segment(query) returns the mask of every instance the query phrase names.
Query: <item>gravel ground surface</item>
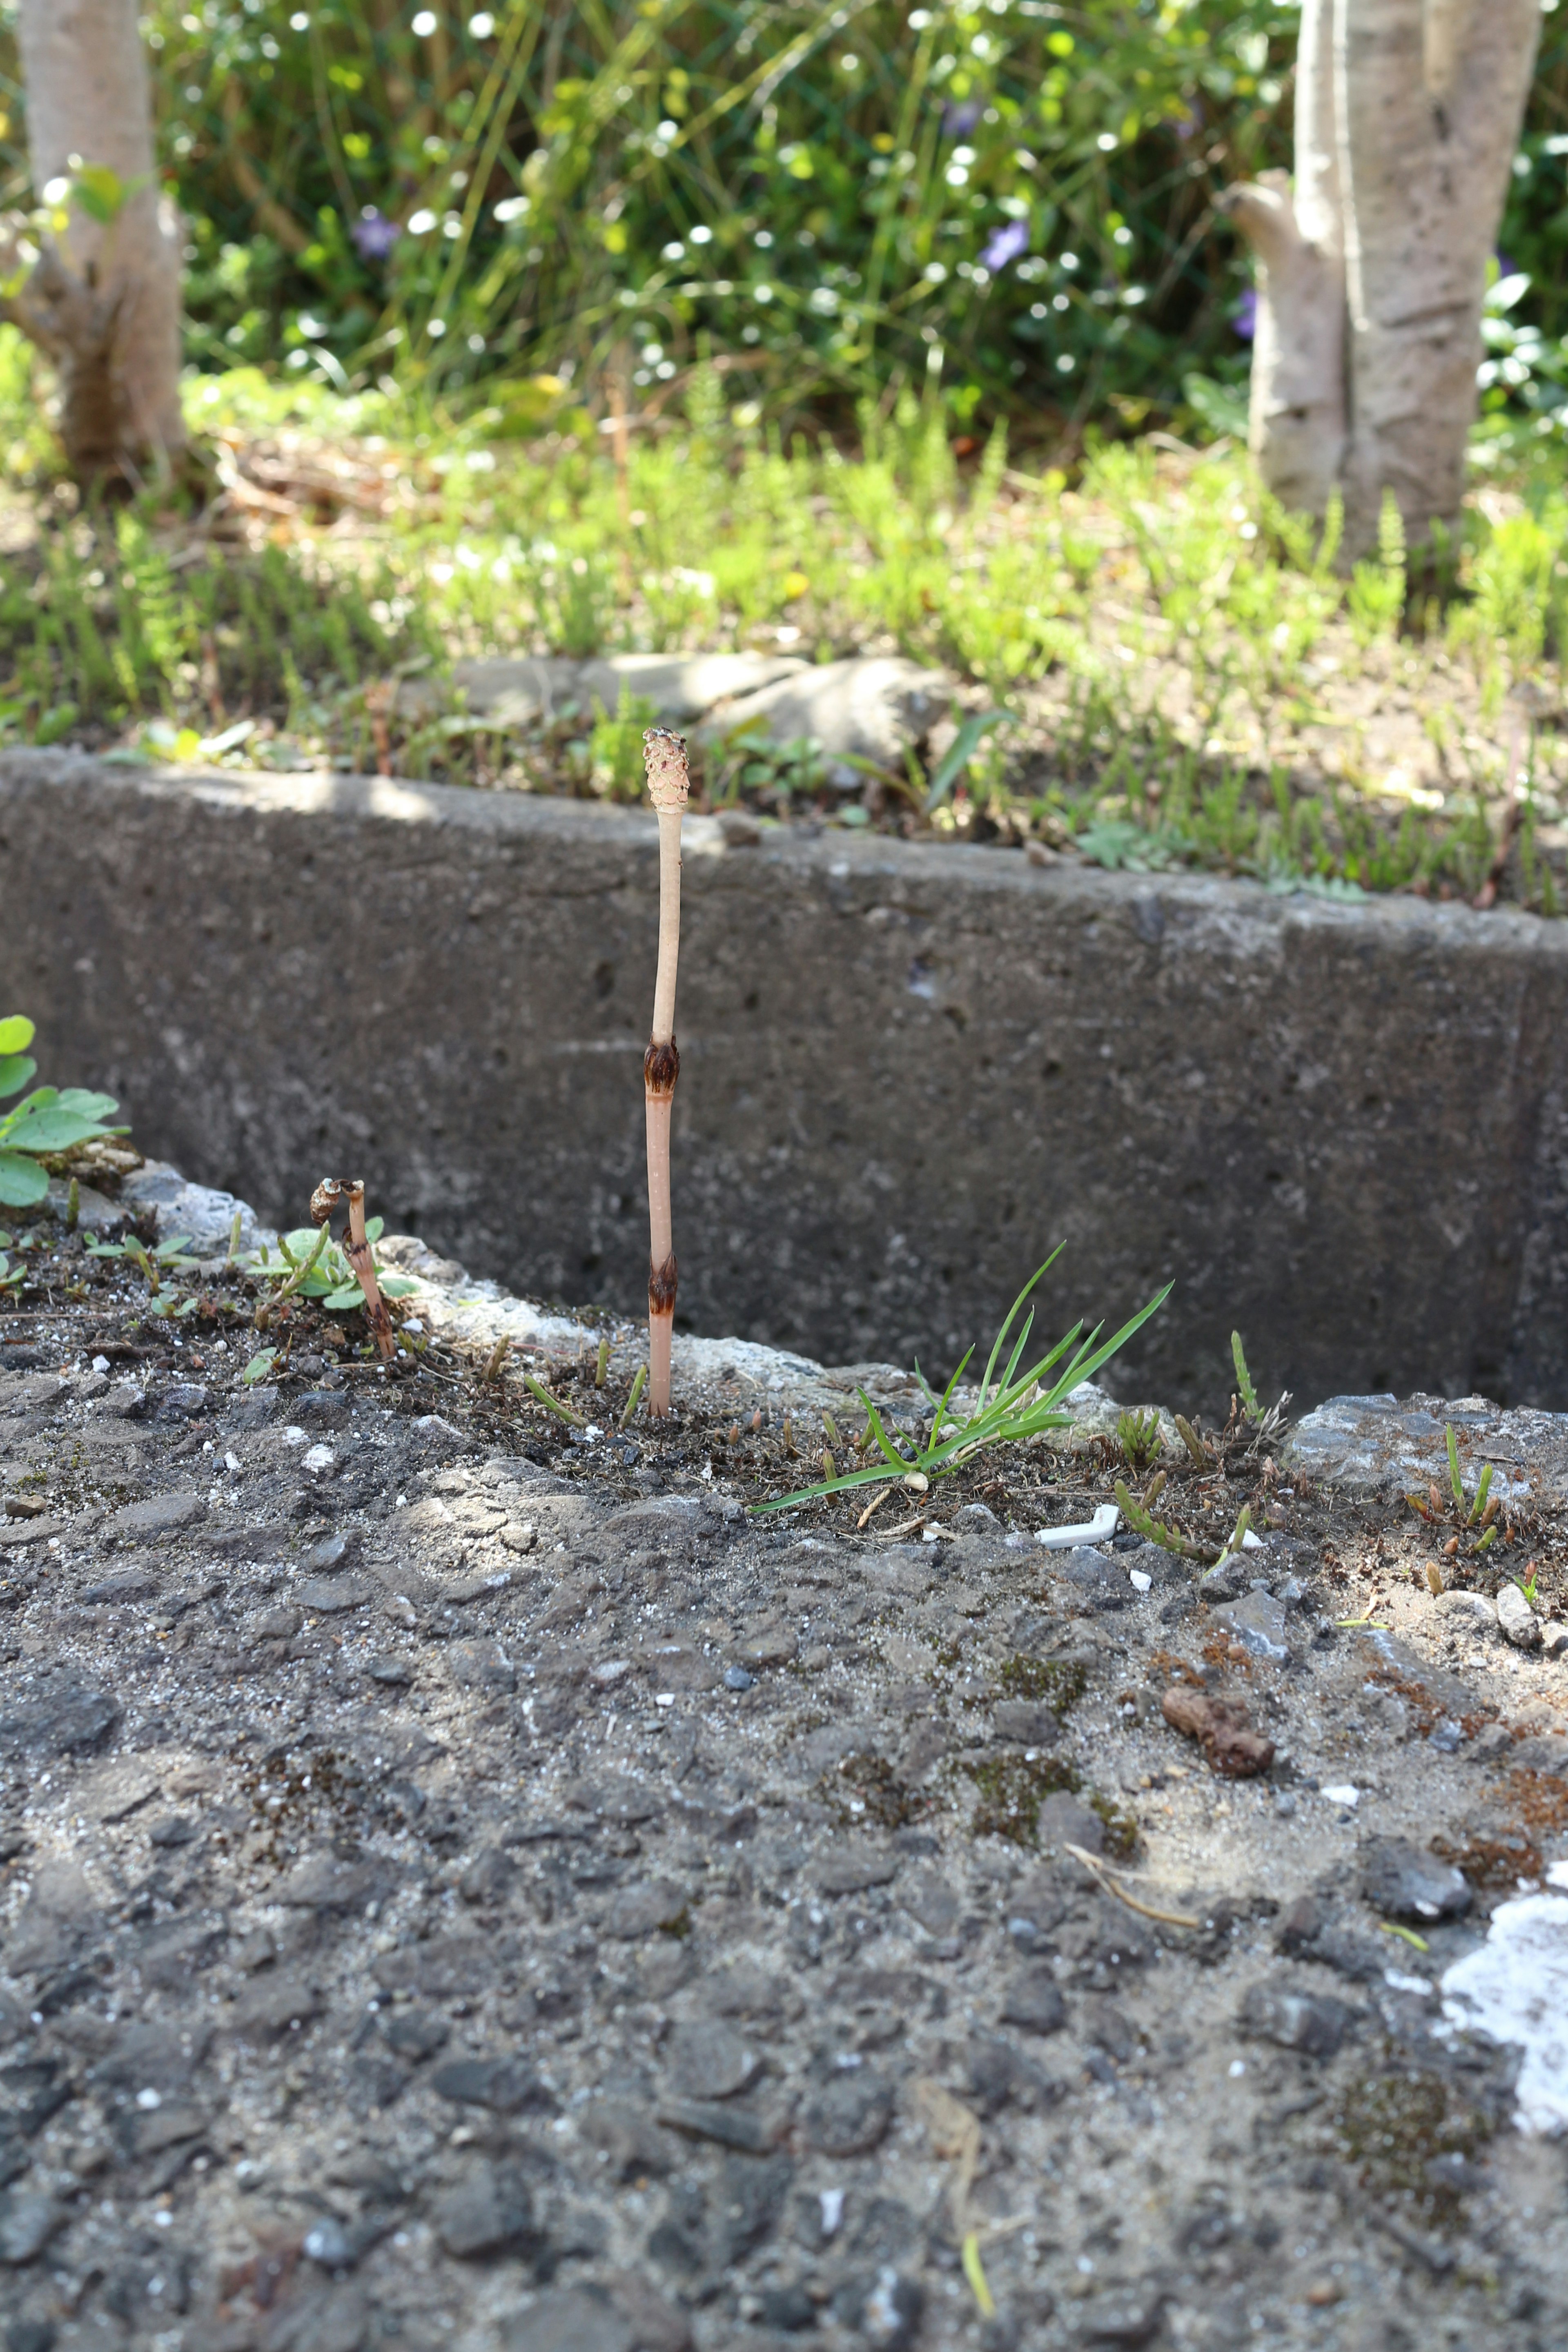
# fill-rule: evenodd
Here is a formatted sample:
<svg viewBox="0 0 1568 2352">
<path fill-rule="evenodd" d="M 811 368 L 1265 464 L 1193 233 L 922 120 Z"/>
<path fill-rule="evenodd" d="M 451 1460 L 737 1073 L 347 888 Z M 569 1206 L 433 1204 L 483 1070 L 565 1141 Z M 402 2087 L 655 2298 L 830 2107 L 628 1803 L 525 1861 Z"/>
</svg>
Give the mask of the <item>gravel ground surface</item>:
<svg viewBox="0 0 1568 2352">
<path fill-rule="evenodd" d="M 1554 1423 L 1505 1422 L 1478 1402 L 1351 1401 L 1310 1422 L 1298 1460 L 1210 1434 L 1199 1465 L 1169 1432 L 1167 1507 L 1200 1535 L 1251 1497 L 1266 1541 L 1199 1591 L 1195 1566 L 1136 1539 L 1048 1550 L 1038 1534 L 1087 1518 L 1125 1471 L 1092 1398 L 1077 1437 L 858 1518 L 868 1496 L 758 1519 L 748 1502 L 812 1465 L 783 1450 L 849 1379 L 760 1350 L 688 1342 L 675 1426 L 619 1435 L 634 1336 L 611 1330 L 605 1390 L 594 1389 L 595 1330 L 498 1298 L 407 1242 L 384 1253 L 426 1280 L 407 1354 L 386 1375 L 306 1312 L 286 1326 L 277 1377 L 245 1389 L 252 1298 L 215 1265 L 184 1323 L 156 1323 L 141 1280 L 44 1224 L 0 1349 L 0 2303 L 8 2352 L 149 2346 L 164 2352 L 354 2352 L 382 2345 L 563 2352 L 823 2347 L 1556 2347 L 1568 2341 L 1568 2211 L 1562 2143 L 1518 2126 L 1568 2116 L 1561 2059 L 1488 2039 L 1459 1996 L 1509 1931 L 1542 1946 L 1516 1982 L 1562 1985 L 1568 1898 L 1531 1893 L 1568 1851 L 1568 1679 L 1545 1601 L 1562 1584 Z M 1508 1496 L 1489 1550 L 1441 1486 L 1445 1423 L 1457 1424 L 1468 1491 L 1489 1449 Z M 595 1428 L 574 1432 L 481 1360 L 500 1328 Z M 1538 1559 L 1537 1604 L 1506 1638 L 1492 1598 Z"/>
</svg>

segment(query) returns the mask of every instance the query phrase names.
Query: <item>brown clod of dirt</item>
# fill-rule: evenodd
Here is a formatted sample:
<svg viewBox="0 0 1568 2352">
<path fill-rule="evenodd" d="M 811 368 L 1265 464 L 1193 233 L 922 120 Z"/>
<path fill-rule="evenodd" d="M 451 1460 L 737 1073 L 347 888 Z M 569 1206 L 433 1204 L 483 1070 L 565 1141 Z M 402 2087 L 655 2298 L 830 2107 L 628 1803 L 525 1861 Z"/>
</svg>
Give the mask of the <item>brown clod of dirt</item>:
<svg viewBox="0 0 1568 2352">
<path fill-rule="evenodd" d="M 1171 1685 L 1163 1696 L 1162 1712 L 1173 1727 L 1201 1744 L 1213 1769 L 1226 1778 L 1253 1778 L 1268 1771 L 1274 1759 L 1274 1743 L 1251 1729 L 1246 1707 L 1179 1685 Z"/>
</svg>

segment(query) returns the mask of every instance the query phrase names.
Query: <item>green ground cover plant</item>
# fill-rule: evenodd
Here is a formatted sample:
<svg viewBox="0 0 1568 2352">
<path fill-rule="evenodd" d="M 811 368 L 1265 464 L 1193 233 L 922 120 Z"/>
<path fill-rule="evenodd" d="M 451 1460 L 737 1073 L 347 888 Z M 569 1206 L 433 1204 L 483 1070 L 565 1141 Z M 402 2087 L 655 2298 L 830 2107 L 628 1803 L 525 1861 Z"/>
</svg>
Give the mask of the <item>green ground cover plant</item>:
<svg viewBox="0 0 1568 2352">
<path fill-rule="evenodd" d="M 47 1197 L 49 1177 L 45 1160 L 80 1145 L 126 1132 L 106 1124 L 119 1106 L 109 1096 L 79 1088 L 46 1086 L 23 1092 L 37 1073 L 37 1062 L 27 1050 L 35 1037 L 35 1024 L 27 1016 L 14 1014 L 0 1018 L 0 1101 L 17 1097 L 0 1115 L 0 1202 L 10 1207 L 30 1207 Z"/>
<path fill-rule="evenodd" d="M 491 787 L 635 798 L 646 705 L 564 707 L 531 730 L 468 709 L 451 665 L 484 654 L 755 647 L 820 658 L 895 650 L 951 673 L 954 705 L 917 757 L 888 775 L 833 771 L 809 739 L 781 746 L 745 737 L 697 748 L 696 806 L 749 805 L 765 821 L 858 825 L 1071 856 L 1133 873 L 1194 867 L 1330 892 L 1400 889 L 1559 911 L 1568 882 L 1568 749 L 1561 727 L 1568 495 L 1548 449 L 1478 488 L 1439 580 L 1409 577 L 1396 526 L 1347 578 L 1336 568 L 1334 541 L 1260 499 L 1235 443 L 1101 442 L 1071 468 L 1014 465 L 1002 427 L 963 458 L 939 400 L 903 395 L 885 421 L 867 408 L 859 448 L 741 420 L 716 370 L 699 373 L 679 418 L 630 441 L 624 465 L 563 400 L 531 441 L 507 440 L 490 406 L 462 413 L 376 391 L 352 399 L 244 370 L 190 382 L 189 412 L 216 454 L 212 497 L 185 509 L 153 496 L 117 511 L 80 508 L 36 444 L 31 359 L 0 330 L 0 433 L 9 502 L 0 555 L 0 740 L 74 743 L 161 761 L 367 770 Z"/>
</svg>

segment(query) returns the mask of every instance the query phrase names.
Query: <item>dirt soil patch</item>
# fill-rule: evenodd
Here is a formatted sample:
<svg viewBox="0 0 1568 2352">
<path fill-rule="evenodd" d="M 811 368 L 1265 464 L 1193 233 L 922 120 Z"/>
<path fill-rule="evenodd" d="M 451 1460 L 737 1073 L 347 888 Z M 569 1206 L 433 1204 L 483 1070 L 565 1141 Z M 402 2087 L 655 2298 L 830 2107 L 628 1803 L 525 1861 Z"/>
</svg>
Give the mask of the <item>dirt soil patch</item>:
<svg viewBox="0 0 1568 2352">
<path fill-rule="evenodd" d="M 1568 1853 L 1568 1666 L 1503 1639 L 1491 1593 L 1534 1565 L 1537 1627 L 1565 1591 L 1557 1489 L 1518 1461 L 1491 1539 L 1430 1480 L 1407 1494 L 1231 1426 L 1164 1449 L 1155 1515 L 1207 1545 L 1249 1504 L 1263 1540 L 1202 1591 L 1194 1563 L 1137 1540 L 1050 1550 L 1039 1534 L 1086 1521 L 1128 1472 L 1102 1399 L 1068 1442 L 997 1455 L 857 1527 L 870 1493 L 760 1517 L 750 1507 L 813 1475 L 827 1402 L 843 1450 L 859 1430 L 851 1376 L 752 1348 L 689 1342 L 671 1424 L 622 1428 L 637 1335 L 540 1310 L 500 1365 L 489 1329 L 525 1313 L 405 1242 L 384 1254 L 423 1277 L 390 1370 L 363 1353 L 356 1319 L 300 1307 L 275 1330 L 272 1374 L 246 1386 L 255 1295 L 216 1257 L 188 1282 L 190 1314 L 156 1318 L 142 1276 L 44 1222 L 0 1322 L 0 2251 L 14 2343 L 210 2352 L 374 2347 L 971 2347 L 1556 2345 L 1568 2336 L 1568 2213 L 1561 2146 L 1515 2128 L 1517 2053 L 1446 2015 L 1440 1978 L 1487 1937 L 1489 1915 Z M 1166 1693 L 1192 1694 L 1273 1748 L 1267 1770 L 1229 1778 L 1165 1714 Z M 889 1414 L 912 1425 L 919 1392 L 887 1368 L 861 1368 Z"/>
</svg>

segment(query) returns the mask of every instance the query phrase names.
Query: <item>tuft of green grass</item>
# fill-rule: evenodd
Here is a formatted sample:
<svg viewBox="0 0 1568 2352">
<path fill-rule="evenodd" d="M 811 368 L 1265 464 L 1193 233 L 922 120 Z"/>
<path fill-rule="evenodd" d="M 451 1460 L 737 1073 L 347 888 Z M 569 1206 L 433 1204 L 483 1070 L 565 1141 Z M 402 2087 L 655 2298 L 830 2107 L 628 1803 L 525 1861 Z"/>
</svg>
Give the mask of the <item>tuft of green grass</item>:
<svg viewBox="0 0 1568 2352">
<path fill-rule="evenodd" d="M 828 1477 L 812 1486 L 752 1507 L 757 1513 L 770 1512 L 887 1479 L 889 1474 L 916 1481 L 921 1492 L 932 1481 L 951 1475 L 991 1446 L 1022 1442 L 1039 1433 L 1071 1426 L 1072 1415 L 1059 1408 L 1074 1388 L 1089 1380 L 1163 1305 L 1173 1286 L 1168 1284 L 1109 1340 L 1099 1345 L 1099 1326 L 1080 1343 L 1081 1322 L 1027 1370 L 1020 1370 L 1033 1325 L 1034 1309 L 1030 1307 L 1003 1370 L 997 1372 L 1001 1355 L 1027 1297 L 1060 1253 L 1060 1244 L 1017 1296 L 995 1339 L 973 1406 L 962 1412 L 952 1401 L 974 1349 L 966 1350 L 940 1399 L 915 1370 L 931 1412 L 931 1435 L 924 1444 L 900 1432 L 907 1453 L 894 1444 L 866 1391 L 857 1391 L 867 1413 L 868 1441 L 881 1457 L 875 1466 Z"/>
</svg>

